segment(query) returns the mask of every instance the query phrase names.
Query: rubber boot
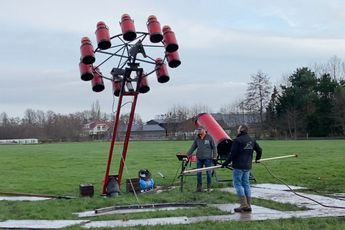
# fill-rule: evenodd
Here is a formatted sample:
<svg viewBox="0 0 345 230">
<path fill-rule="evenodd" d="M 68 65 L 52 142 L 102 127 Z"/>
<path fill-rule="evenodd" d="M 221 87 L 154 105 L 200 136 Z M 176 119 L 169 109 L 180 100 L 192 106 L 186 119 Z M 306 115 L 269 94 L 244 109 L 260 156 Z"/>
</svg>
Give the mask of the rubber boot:
<svg viewBox="0 0 345 230">
<path fill-rule="evenodd" d="M 244 207 L 243 210 L 245 212 L 251 212 L 252 211 L 251 204 L 251 197 L 246 196 L 247 203 L 247 207 Z"/>
<path fill-rule="evenodd" d="M 207 186 L 207 192 L 210 192 L 211 190 L 211 184 L 208 183 Z"/>
<path fill-rule="evenodd" d="M 197 184 L 197 187 L 195 192 L 202 192 L 202 185 L 201 184 Z"/>
<path fill-rule="evenodd" d="M 234 209 L 235 212 L 244 212 L 244 208 L 248 208 L 247 200 L 245 196 L 241 196 L 239 201 L 240 203 L 240 207 Z"/>
</svg>

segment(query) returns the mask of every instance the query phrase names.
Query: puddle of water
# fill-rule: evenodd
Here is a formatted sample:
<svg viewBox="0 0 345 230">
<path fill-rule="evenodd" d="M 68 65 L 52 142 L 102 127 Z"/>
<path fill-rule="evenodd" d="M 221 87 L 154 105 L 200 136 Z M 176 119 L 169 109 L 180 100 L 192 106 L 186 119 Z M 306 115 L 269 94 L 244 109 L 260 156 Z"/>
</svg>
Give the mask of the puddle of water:
<svg viewBox="0 0 345 230">
<path fill-rule="evenodd" d="M 251 205 L 253 211 L 252 212 L 252 213 L 257 214 L 281 214 L 284 212 L 276 210 L 259 206 L 253 205 Z M 234 214 L 234 208 L 238 207 L 240 205 L 238 204 L 212 204 L 208 205 L 208 206 L 216 208 L 222 211 L 227 212 L 231 214 Z"/>
<path fill-rule="evenodd" d="M 52 198 L 41 197 L 27 196 L 26 196 L 0 196 L 0 200 L 13 201 L 37 201 L 48 200 Z"/>
<path fill-rule="evenodd" d="M 259 186 L 252 186 L 252 197 L 258 198 L 275 201 L 275 202 L 286 203 L 292 204 L 301 207 L 305 207 L 309 209 L 305 211 L 295 211 L 283 212 L 286 214 L 290 215 L 294 217 L 305 217 L 338 216 L 345 216 L 345 209 L 332 208 L 324 207 L 318 204 L 313 201 L 296 195 L 290 191 L 267 189 L 266 186 L 261 187 Z M 301 193 L 303 192 L 296 192 L 299 194 L 317 201 L 322 204 L 329 206 L 345 207 L 345 201 L 324 196 L 311 194 Z M 236 194 L 235 188 L 225 188 L 220 191 L 230 192 Z M 271 219 L 268 215 L 266 219 Z"/>
<path fill-rule="evenodd" d="M 145 204 L 138 206 L 140 205 L 133 205 L 115 206 L 102 208 L 90 211 L 82 212 L 73 214 L 78 215 L 78 217 L 85 217 L 96 216 L 113 214 L 134 213 L 142 212 L 163 211 L 161 210 L 167 211 L 181 209 L 189 209 L 195 207 L 205 206 L 208 204 L 204 203 L 158 203 L 154 204 Z"/>
<path fill-rule="evenodd" d="M 252 187 L 251 191 L 254 198 L 258 198 L 275 201 L 275 202 L 292 204 L 300 207 L 304 206 L 310 209 L 325 209 L 322 206 L 310 200 L 296 195 L 290 191 L 272 190 L 261 188 Z M 331 206 L 340 206 L 345 207 L 345 201 L 341 201 L 341 200 L 323 196 L 319 195 L 309 194 L 298 192 L 297 193 L 315 200 L 321 203 Z M 220 191 L 229 192 L 236 194 L 235 188 L 224 188 Z"/>
<path fill-rule="evenodd" d="M 166 207 L 164 208 L 152 208 L 134 209 L 120 210 L 116 210 L 99 213 L 95 213 L 95 211 L 89 211 L 77 213 L 73 213 L 76 215 L 81 218 L 82 217 L 90 217 L 106 215 L 117 214 L 121 214 L 136 213 L 145 212 L 164 211 L 168 211 L 182 209 L 189 209 L 193 207 Z"/>
<path fill-rule="evenodd" d="M 74 225 L 79 224 L 85 223 L 88 221 L 82 220 L 9 220 L 1 222 L 0 223 L 0 228 L 4 228 L 8 229 L 13 228 L 18 229 L 22 228 L 23 229 L 56 229 L 63 228 Z"/>
<path fill-rule="evenodd" d="M 182 216 L 178 217 L 157 218 L 128 220 L 100 221 L 74 220 L 57 220 L 53 221 L 43 220 L 11 220 L 0 222 L 0 228 L 13 228 L 36 229 L 55 229 L 67 227 L 73 225 L 79 224 L 84 228 L 93 228 L 108 227 L 108 228 L 136 226 L 143 225 L 151 225 L 186 224 L 197 223 L 207 221 L 250 221 L 259 220 L 280 219 L 293 218 L 291 217 L 302 218 L 341 216 L 345 216 L 345 209 L 325 208 L 307 199 L 297 196 L 290 191 L 286 191 L 286 187 L 281 185 L 261 184 L 252 186 L 252 197 L 270 200 L 282 203 L 288 203 L 309 208 L 309 210 L 303 211 L 279 211 L 263 207 L 252 205 L 252 213 L 234 213 L 232 210 L 240 204 L 210 204 L 209 206 L 217 208 L 230 214 L 224 215 L 189 217 Z M 338 199 L 317 195 L 298 192 L 300 194 L 311 198 L 328 205 L 345 207 L 345 201 Z M 110 212 L 96 214 L 111 214 L 152 211 L 167 210 L 174 210 L 184 208 L 192 208 L 180 206 L 178 207 L 166 207 L 154 208 L 132 209 L 115 210 Z M 79 217 L 92 216 L 96 215 L 94 210 L 81 213 L 76 213 Z M 220 190 L 226 192 L 236 193 L 233 188 L 224 188 Z M 294 189 L 303 189 L 302 187 L 290 186 Z"/>
<path fill-rule="evenodd" d="M 177 217 L 157 218 L 145 219 L 129 220 L 125 220 L 105 221 L 93 221 L 89 223 L 87 223 L 82 226 L 84 228 L 101 228 L 99 227 L 105 228 L 126 227 L 130 227 L 142 225 L 152 225 L 150 226 L 156 225 L 160 225 L 183 224 L 190 223 L 188 217 L 182 216 L 184 217 Z"/>
<path fill-rule="evenodd" d="M 281 184 L 274 184 L 264 183 L 262 184 L 252 184 L 251 187 L 256 188 L 264 188 L 272 190 L 286 191 L 290 189 L 285 185 Z M 289 185 L 290 188 L 294 190 L 303 190 L 308 189 L 304 187 L 294 186 Z"/>
</svg>

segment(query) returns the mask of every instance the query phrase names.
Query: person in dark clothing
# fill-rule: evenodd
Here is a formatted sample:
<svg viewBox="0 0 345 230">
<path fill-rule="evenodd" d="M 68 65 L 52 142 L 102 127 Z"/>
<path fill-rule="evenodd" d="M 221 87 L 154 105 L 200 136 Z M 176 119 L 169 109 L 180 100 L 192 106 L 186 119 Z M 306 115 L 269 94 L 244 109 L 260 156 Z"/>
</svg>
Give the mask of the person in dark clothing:
<svg viewBox="0 0 345 230">
<path fill-rule="evenodd" d="M 189 158 L 196 149 L 197 149 L 196 153 L 197 163 L 197 168 L 202 168 L 203 166 L 208 167 L 212 166 L 213 160 L 217 158 L 217 152 L 215 144 L 213 139 L 209 134 L 208 135 L 206 129 L 202 126 L 197 127 L 198 134 L 188 152 L 187 151 L 187 155 Z M 197 175 L 197 187 L 196 191 L 201 193 L 202 189 L 202 172 L 198 172 Z M 206 171 L 207 179 L 207 187 L 208 191 L 210 191 L 211 185 L 211 171 Z"/>
<path fill-rule="evenodd" d="M 245 125 L 240 125 L 237 131 L 237 136 L 232 145 L 230 153 L 226 161 L 222 164 L 222 168 L 225 167 L 230 163 L 232 163 L 233 173 L 233 184 L 237 194 L 240 200 L 240 207 L 234 209 L 235 212 L 248 212 L 252 211 L 250 203 L 251 203 L 251 194 L 249 178 L 251 169 L 252 167 L 253 153 L 255 150 L 256 154 L 255 162 L 259 163 L 258 162 L 261 158 L 262 154 L 262 150 L 258 143 L 248 135 L 248 127 Z"/>
</svg>

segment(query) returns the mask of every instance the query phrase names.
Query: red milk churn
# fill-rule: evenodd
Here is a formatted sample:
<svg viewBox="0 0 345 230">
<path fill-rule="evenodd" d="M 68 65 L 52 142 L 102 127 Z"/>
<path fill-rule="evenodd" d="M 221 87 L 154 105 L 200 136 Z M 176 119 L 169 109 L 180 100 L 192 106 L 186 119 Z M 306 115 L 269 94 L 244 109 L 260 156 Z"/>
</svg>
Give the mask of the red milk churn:
<svg viewBox="0 0 345 230">
<path fill-rule="evenodd" d="M 156 68 L 155 66 L 156 71 L 157 79 L 159 83 L 164 83 L 168 82 L 170 78 L 168 72 L 166 64 L 164 63 L 163 62 L 161 58 L 158 58 L 155 60 L 156 64 Z"/>
<path fill-rule="evenodd" d="M 178 52 L 177 51 L 170 53 L 171 52 L 166 52 L 167 61 L 169 66 L 169 67 L 174 68 L 178 67 L 181 63 Z"/>
<path fill-rule="evenodd" d="M 92 90 L 95 92 L 99 92 L 103 91 L 105 87 L 104 86 L 103 79 L 101 74 L 98 68 L 96 68 L 93 72 L 94 76 L 92 80 L 91 79 L 92 86 Z"/>
<path fill-rule="evenodd" d="M 150 88 L 148 84 L 147 75 L 146 77 L 144 73 L 143 73 L 140 81 L 138 90 L 139 92 L 145 94 L 143 93 L 147 93 L 150 89 Z"/>
<path fill-rule="evenodd" d="M 163 34 L 164 40 L 163 40 L 165 48 L 166 51 L 171 53 L 171 52 L 178 50 L 178 46 L 177 41 L 175 35 L 175 34 L 171 29 L 170 27 L 166 25 L 166 26 L 163 27 Z"/>
<path fill-rule="evenodd" d="M 213 116 L 207 113 L 202 113 L 197 116 L 196 125 L 205 127 L 207 131 L 212 137 L 217 147 L 217 151 L 220 157 L 220 159 L 226 159 L 228 154 L 230 153 L 232 141 L 230 137 L 228 135 L 217 122 L 213 117 Z"/>
<path fill-rule="evenodd" d="M 151 42 L 156 43 L 161 42 L 163 39 L 163 37 L 160 24 L 157 19 L 156 16 L 152 15 L 150 16 L 149 17 L 147 23 L 148 33 L 149 31 L 149 37 Z"/>
<path fill-rule="evenodd" d="M 121 18 L 121 24 L 120 22 L 121 28 L 123 35 L 124 40 L 128 41 L 132 41 L 137 37 L 135 29 L 134 22 L 128 14 L 123 14 Z"/>
<path fill-rule="evenodd" d="M 85 81 L 89 81 L 93 79 L 94 75 L 93 74 L 92 65 L 87 64 L 87 65 L 81 62 L 80 61 L 79 66 L 81 77 L 81 79 Z"/>
<path fill-rule="evenodd" d="M 118 97 L 120 94 L 122 87 L 122 79 L 116 79 L 118 80 L 114 80 L 113 83 L 113 89 L 114 95 Z"/>
<path fill-rule="evenodd" d="M 81 45 L 80 49 L 81 53 L 81 62 L 85 64 L 93 64 L 95 62 L 95 58 L 94 54 L 93 47 L 89 38 L 87 37 L 83 37 L 81 41 Z"/>
<path fill-rule="evenodd" d="M 97 28 L 95 34 L 96 32 L 96 37 L 99 49 L 103 50 L 107 49 L 111 47 L 111 43 L 110 39 L 109 30 L 105 23 L 101 21 L 97 23 Z"/>
</svg>

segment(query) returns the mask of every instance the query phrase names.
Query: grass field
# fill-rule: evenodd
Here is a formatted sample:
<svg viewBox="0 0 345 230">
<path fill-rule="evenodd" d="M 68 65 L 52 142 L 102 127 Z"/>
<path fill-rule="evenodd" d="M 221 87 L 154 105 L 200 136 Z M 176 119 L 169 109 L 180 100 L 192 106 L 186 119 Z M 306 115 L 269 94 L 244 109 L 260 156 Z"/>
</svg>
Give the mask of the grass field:
<svg viewBox="0 0 345 230">
<path fill-rule="evenodd" d="M 123 192 L 118 198 L 104 198 L 100 196 L 101 190 L 101 184 L 105 171 L 109 146 L 109 142 L 86 142 L 79 143 L 44 144 L 40 145 L 0 145 L 0 192 L 18 192 L 75 196 L 77 199 L 61 199 L 33 202 L 26 202 L 0 201 L 0 220 L 13 219 L 78 219 L 73 213 L 114 205 L 139 203 L 133 194 L 125 193 L 125 183 L 121 188 Z M 331 193 L 345 193 L 345 187 L 344 167 L 345 163 L 345 140 L 317 140 L 312 141 L 259 141 L 264 151 L 263 158 L 297 153 L 300 157 L 266 162 L 267 167 L 277 176 L 289 184 L 308 187 L 314 193 L 326 194 Z M 158 185 L 178 185 L 179 180 L 174 178 L 180 167 L 180 163 L 175 156 L 177 152 L 186 152 L 191 145 L 191 141 L 149 141 L 145 142 L 130 142 L 123 179 L 136 177 L 139 170 L 144 168 L 149 169 Z M 344 218 L 315 218 L 303 220 L 297 219 L 253 222 L 247 223 L 230 222 L 224 223 L 204 223 L 195 225 L 171 226 L 164 226 L 164 229 L 210 229 L 228 229 L 229 226 L 240 229 L 342 229 L 345 223 Z M 158 194 L 149 193 L 139 194 L 138 199 L 141 204 L 159 202 L 196 202 L 219 203 L 233 202 L 237 200 L 234 195 L 223 193 L 216 190 L 211 193 L 194 193 L 196 178 L 187 176 L 183 194 L 178 188 Z M 141 218 L 146 217 L 189 216 L 225 214 L 218 210 L 211 208 L 196 208 L 198 209 L 132 214 L 123 214 L 90 218 L 94 220 L 125 219 Z M 254 164 L 253 173 L 259 183 L 277 183 L 260 164 Z M 79 187 L 80 183 L 92 183 L 95 187 L 95 196 L 91 198 L 79 198 Z M 296 207 L 255 199 L 252 203 L 281 210 L 296 210 Z M 112 167 L 112 174 L 117 174 L 119 163 L 119 156 L 122 149 L 122 145 L 116 145 Z M 231 175 L 231 171 L 221 169 L 216 172 L 219 179 L 228 179 Z M 227 186 L 229 184 L 214 183 L 215 188 Z M 152 229 L 162 229 L 162 227 L 148 227 Z M 160 177 L 159 173 L 163 174 L 165 178 Z"/>
</svg>

